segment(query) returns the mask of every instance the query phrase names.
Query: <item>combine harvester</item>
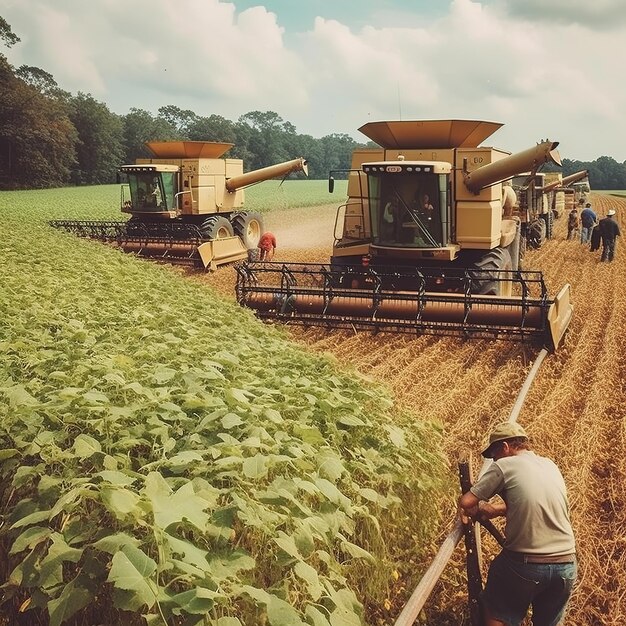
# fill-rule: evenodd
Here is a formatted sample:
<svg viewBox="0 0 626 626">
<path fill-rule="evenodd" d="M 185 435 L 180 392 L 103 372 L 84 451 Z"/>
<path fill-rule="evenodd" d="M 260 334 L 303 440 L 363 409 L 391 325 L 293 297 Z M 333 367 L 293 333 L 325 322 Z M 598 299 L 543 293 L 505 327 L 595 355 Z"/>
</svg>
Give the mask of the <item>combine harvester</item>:
<svg viewBox="0 0 626 626">
<path fill-rule="evenodd" d="M 145 143 L 155 157 L 147 159 L 138 159 L 136 164 L 120 166 L 119 173 L 127 179 L 127 184 L 121 187 L 121 211 L 131 216 L 127 221 L 81 221 L 59 220 L 49 222 L 54 227 L 66 230 L 79 236 L 101 240 L 141 256 L 197 265 L 212 269 L 222 264 L 247 259 L 250 250 L 255 250 L 263 231 L 262 215 L 243 211 L 244 199 L 243 188 L 262 181 L 286 176 L 294 171 L 308 173 L 306 161 L 301 158 L 253 171 L 244 174 L 242 160 L 219 158 L 234 145 L 225 143 L 189 141 Z"/>
<path fill-rule="evenodd" d="M 441 121 L 394 121 L 369 123 L 358 129 L 381 148 L 355 150 L 349 175 L 347 202 L 338 209 L 333 254 L 329 264 L 244 263 L 238 266 L 237 297 L 240 304 L 255 310 L 259 318 L 327 327 L 540 341 L 556 350 L 571 320 L 570 286 L 566 284 L 552 300 L 540 272 L 520 270 L 521 220 L 511 215 L 516 199 L 512 187 L 501 184 L 521 172 L 535 172 L 546 162 L 560 163 L 556 142 L 546 141 L 514 156 L 495 148 L 478 146 L 502 125 L 483 121 L 445 120 Z"/>
<path fill-rule="evenodd" d="M 511 181 L 511 185 L 516 195 L 517 201 L 513 210 L 506 213 L 505 217 L 517 216 L 521 223 L 522 249 L 529 248 L 538 248 L 542 246 L 546 239 L 552 239 L 554 219 L 559 217 L 567 208 L 566 199 L 568 193 L 574 193 L 570 186 L 588 175 L 585 170 L 570 175 L 561 179 L 561 174 L 553 174 L 556 178 L 548 183 L 548 175 L 540 172 L 526 173 L 514 176 Z"/>
</svg>

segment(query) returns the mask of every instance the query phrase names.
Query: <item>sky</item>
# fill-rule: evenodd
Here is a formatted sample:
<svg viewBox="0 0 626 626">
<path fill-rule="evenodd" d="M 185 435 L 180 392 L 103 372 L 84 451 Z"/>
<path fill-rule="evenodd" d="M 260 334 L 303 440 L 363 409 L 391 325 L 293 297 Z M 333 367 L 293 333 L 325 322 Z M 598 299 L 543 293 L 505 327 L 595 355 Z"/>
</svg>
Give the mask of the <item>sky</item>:
<svg viewBox="0 0 626 626">
<path fill-rule="evenodd" d="M 347 134 L 362 142 L 367 140 L 357 129 L 366 122 L 388 120 L 475 119 L 505 124 L 482 144 L 517 153 L 545 139 L 558 141 L 561 157 L 586 162 L 608 155 L 621 163 L 626 161 L 626 85 L 623 68 L 626 57 L 626 5 L 623 0 L 85 0 L 0 0 L 0 13 L 21 41 L 9 49 L 0 41 L 0 50 L 13 66 L 32 65 L 49 72 L 63 90 L 89 94 L 122 116 L 135 107 L 156 114 L 161 106 L 174 105 L 202 116 L 217 114 L 234 121 L 249 111 L 272 111 L 295 126 L 297 132 L 318 138 L 334 133 Z"/>
</svg>

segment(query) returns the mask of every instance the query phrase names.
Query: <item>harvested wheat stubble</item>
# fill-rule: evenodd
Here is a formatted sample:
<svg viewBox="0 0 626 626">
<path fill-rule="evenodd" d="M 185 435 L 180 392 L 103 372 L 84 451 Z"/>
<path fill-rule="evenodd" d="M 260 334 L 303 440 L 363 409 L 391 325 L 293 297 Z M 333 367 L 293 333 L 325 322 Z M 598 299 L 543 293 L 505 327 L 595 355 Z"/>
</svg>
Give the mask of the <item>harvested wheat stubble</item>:
<svg viewBox="0 0 626 626">
<path fill-rule="evenodd" d="M 626 380 L 626 349 L 622 343 L 626 326 L 626 239 L 618 240 L 615 262 L 599 263 L 599 255 L 577 241 L 566 241 L 566 219 L 555 221 L 554 238 L 526 255 L 526 268 L 542 270 L 551 296 L 569 281 L 576 313 L 560 350 L 546 359 L 530 391 L 518 421 L 529 431 L 536 450 L 553 458 L 561 467 L 568 485 L 579 558 L 579 579 L 565 623 L 569 626 L 623 626 L 626 622 Z M 360 334 L 289 327 L 294 340 L 314 350 L 328 352 L 366 377 L 386 383 L 393 391 L 398 405 L 411 411 L 414 419 L 431 418 L 442 422 L 450 460 L 451 480 L 455 480 L 457 452 L 466 447 L 476 451 L 488 426 L 507 417 L 535 355 L 531 349 L 506 342 L 469 341 L 447 338 Z M 327 210 L 304 209 L 268 215 L 269 226 L 277 234 L 279 245 L 275 259 L 281 261 L 327 262 L 331 251 L 334 214 Z M 464 576 L 461 547 L 426 608 L 430 626 L 459 624 L 467 597 L 457 586 Z M 616 218 L 626 237 L 626 199 L 595 193 L 591 197 L 594 209 L 602 218 L 611 207 L 617 210 Z M 202 279 L 230 298 L 234 296 L 235 270 L 226 267 Z M 442 537 L 454 516 L 454 501 L 442 502 Z M 418 579 L 399 581 L 406 588 L 398 598 L 397 614 Z M 293 245 L 289 241 L 295 223 L 311 245 L 303 251 L 301 236 Z M 489 539 L 484 549 L 487 556 L 494 556 L 496 548 Z M 319 234 L 327 232 L 326 242 Z"/>
</svg>

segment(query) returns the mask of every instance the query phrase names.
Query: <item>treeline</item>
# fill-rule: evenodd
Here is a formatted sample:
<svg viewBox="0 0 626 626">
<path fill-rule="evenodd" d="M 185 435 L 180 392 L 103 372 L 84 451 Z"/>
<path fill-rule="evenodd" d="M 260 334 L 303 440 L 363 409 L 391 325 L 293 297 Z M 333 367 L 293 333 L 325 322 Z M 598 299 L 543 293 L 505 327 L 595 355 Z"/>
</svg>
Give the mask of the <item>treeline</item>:
<svg viewBox="0 0 626 626">
<path fill-rule="evenodd" d="M 160 107 L 156 116 L 145 110 L 133 108 L 125 115 L 118 115 L 110 111 L 107 105 L 84 93 L 73 95 L 59 88 L 52 75 L 42 69 L 28 66 L 14 67 L 0 53 L 0 189 L 42 188 L 69 185 L 91 185 L 115 182 L 118 165 L 134 162 L 136 158 L 150 156 L 145 141 L 180 140 L 196 140 L 226 142 L 236 144 L 225 156 L 243 159 L 246 170 L 256 169 L 302 156 L 307 158 L 310 178 L 326 178 L 330 169 L 349 168 L 351 153 L 359 144 L 347 134 L 333 134 L 317 139 L 309 135 L 298 134 L 295 127 L 274 112 L 251 111 L 234 122 L 217 115 L 201 116 L 173 105 Z M 20 41 L 6 21 L 0 17 L 0 39 L 9 47 Z"/>
<path fill-rule="evenodd" d="M 227 142 L 235 145 L 226 156 L 243 159 L 246 170 L 256 169 L 302 156 L 308 160 L 310 178 L 326 178 L 330 170 L 349 168 L 353 150 L 362 145 L 346 134 L 330 134 L 320 139 L 297 133 L 295 126 L 272 111 L 250 111 L 234 122 L 218 115 L 202 116 L 174 105 L 162 106 L 156 115 L 134 107 L 125 115 L 115 114 L 103 103 L 84 93 L 73 95 L 59 88 L 52 75 L 40 68 L 24 65 L 16 68 L 0 53 L 0 189 L 18 189 L 115 183 L 118 165 L 134 162 L 136 158 L 151 156 L 145 146 L 145 141 L 188 140 Z M 620 164 L 610 157 L 603 156 L 593 162 L 564 160 L 562 172 L 566 175 L 585 169 L 589 170 L 591 189 L 626 189 L 626 163 Z M 8 48 L 20 41 L 4 19 L 0 16 L 0 38 Z"/>
</svg>

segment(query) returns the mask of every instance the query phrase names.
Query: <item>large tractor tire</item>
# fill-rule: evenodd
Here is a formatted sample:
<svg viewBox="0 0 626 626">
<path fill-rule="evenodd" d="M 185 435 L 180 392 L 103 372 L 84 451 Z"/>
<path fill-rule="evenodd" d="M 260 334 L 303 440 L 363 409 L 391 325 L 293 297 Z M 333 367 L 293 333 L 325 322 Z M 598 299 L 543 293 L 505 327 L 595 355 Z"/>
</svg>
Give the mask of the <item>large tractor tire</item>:
<svg viewBox="0 0 626 626">
<path fill-rule="evenodd" d="M 234 236 L 233 228 L 229 220 L 222 216 L 211 216 L 202 222 L 199 227 L 203 237 L 209 240 L 221 239 Z"/>
<path fill-rule="evenodd" d="M 482 258 L 475 262 L 469 272 L 472 278 L 472 291 L 477 294 L 482 295 L 492 295 L 511 296 L 512 284 L 509 280 L 502 281 L 497 279 L 507 278 L 512 270 L 512 263 L 510 254 L 507 248 L 497 247 L 487 252 Z"/>
<path fill-rule="evenodd" d="M 527 233 L 527 242 L 528 246 L 534 249 L 537 249 L 541 247 L 545 241 L 546 237 L 546 222 L 542 219 L 537 219 L 528 226 Z"/>
<path fill-rule="evenodd" d="M 232 217 L 232 226 L 235 234 L 241 238 L 246 248 L 250 250 L 256 248 L 263 233 L 263 219 L 261 215 L 256 213 L 239 212 Z"/>
</svg>

